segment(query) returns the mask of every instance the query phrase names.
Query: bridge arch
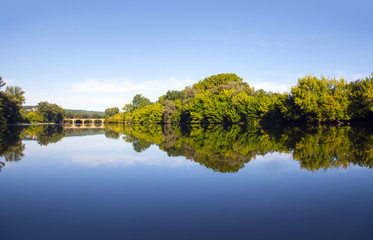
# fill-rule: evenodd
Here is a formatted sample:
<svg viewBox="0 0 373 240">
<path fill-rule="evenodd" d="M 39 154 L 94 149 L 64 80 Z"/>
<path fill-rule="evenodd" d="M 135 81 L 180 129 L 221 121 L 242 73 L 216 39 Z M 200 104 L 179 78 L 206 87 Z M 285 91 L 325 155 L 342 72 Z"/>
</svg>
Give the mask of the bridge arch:
<svg viewBox="0 0 373 240">
<path fill-rule="evenodd" d="M 64 120 L 63 118 L 63 123 L 66 124 L 73 124 L 71 125 L 75 126 L 77 120 L 78 121 L 82 122 L 82 124 L 84 124 L 88 121 L 90 121 L 92 124 L 96 122 L 100 122 L 101 126 L 104 125 L 105 121 L 105 119 L 97 118 L 90 118 L 86 119 L 80 118 L 65 118 Z"/>
</svg>

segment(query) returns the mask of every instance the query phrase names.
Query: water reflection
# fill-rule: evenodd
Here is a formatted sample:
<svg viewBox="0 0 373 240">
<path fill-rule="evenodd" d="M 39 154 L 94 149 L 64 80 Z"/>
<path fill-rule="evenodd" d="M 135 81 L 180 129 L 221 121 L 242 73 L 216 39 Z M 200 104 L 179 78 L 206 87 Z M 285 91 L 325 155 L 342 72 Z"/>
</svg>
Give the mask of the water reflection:
<svg viewBox="0 0 373 240">
<path fill-rule="evenodd" d="M 6 126 L 2 125 L 4 126 L 0 126 L 0 156 L 4 158 L 4 160 L 0 162 L 0 171 L 5 166 L 5 162 L 16 162 L 21 160 L 24 156 L 23 152 L 25 148 L 25 146 L 22 142 L 20 137 L 22 132 L 22 128 L 8 129 Z"/>
<path fill-rule="evenodd" d="M 123 128 L 124 140 L 133 144 L 134 151 L 143 151 L 152 144 L 158 145 L 161 150 L 166 152 L 170 156 L 183 156 L 215 171 L 224 172 L 236 172 L 253 159 L 274 152 L 290 154 L 293 159 L 299 161 L 300 167 L 310 171 L 315 171 L 321 169 L 326 170 L 332 168 L 346 168 L 352 164 L 364 167 L 373 168 L 373 136 L 371 128 L 355 128 L 348 126 L 278 126 L 274 128 L 270 126 L 249 125 L 245 126 L 235 125 L 226 126 L 220 125 L 210 125 L 204 126 L 196 125 L 186 128 L 168 125 L 134 125 Z"/>
<path fill-rule="evenodd" d="M 0 155 L 5 159 L 0 161 L 0 170 L 8 162 L 20 161 L 24 156 L 25 146 L 21 140 L 34 140 L 43 146 L 60 141 L 63 137 L 82 136 L 104 134 L 108 138 L 122 140 L 131 144 L 136 152 L 142 152 L 154 145 L 171 157 L 182 156 L 207 168 L 224 173 L 235 173 L 256 157 L 272 153 L 283 153 L 288 154 L 300 164 L 300 168 L 312 171 L 339 168 L 346 168 L 353 164 L 362 167 L 373 168 L 373 132 L 371 127 L 358 128 L 347 126 L 286 126 L 232 125 L 228 126 L 218 125 L 194 125 L 186 127 L 167 125 L 134 125 L 130 126 L 116 125 L 108 125 L 103 128 L 65 128 L 60 125 L 32 125 L 27 127 L 9 127 L 1 126 L 0 131 Z"/>
<path fill-rule="evenodd" d="M 86 127 L 76 128 L 64 127 L 61 125 L 32 125 L 27 128 L 23 129 L 24 134 L 22 135 L 22 139 L 27 140 L 36 140 L 40 145 L 45 146 L 49 144 L 58 142 L 65 137 L 78 136 L 83 136 L 101 134 L 105 134 L 105 129 L 99 128 L 84 128 Z"/>
</svg>

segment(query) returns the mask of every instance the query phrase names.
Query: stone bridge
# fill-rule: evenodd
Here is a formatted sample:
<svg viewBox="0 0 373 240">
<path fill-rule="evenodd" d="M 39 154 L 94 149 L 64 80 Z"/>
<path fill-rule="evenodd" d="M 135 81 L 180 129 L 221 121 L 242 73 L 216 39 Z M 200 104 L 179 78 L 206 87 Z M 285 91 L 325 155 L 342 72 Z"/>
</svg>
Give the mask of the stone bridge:
<svg viewBox="0 0 373 240">
<path fill-rule="evenodd" d="M 63 122 L 65 123 L 63 124 L 72 124 L 72 126 L 75 126 L 75 124 L 79 124 L 75 122 L 80 121 L 83 126 L 86 122 L 95 123 L 96 126 L 98 121 L 99 123 L 100 121 L 100 126 L 103 126 L 105 121 L 105 119 L 95 118 L 88 119 L 78 118 L 64 118 Z"/>
</svg>

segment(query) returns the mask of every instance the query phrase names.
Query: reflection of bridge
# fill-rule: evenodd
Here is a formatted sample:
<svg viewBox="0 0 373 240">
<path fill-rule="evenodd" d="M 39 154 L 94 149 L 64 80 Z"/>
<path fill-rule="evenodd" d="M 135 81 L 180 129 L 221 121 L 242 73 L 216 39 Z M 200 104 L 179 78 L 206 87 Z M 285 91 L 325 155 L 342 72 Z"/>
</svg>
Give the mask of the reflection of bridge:
<svg viewBox="0 0 373 240">
<path fill-rule="evenodd" d="M 66 125 L 65 124 L 64 129 L 103 129 L 106 127 L 103 125 L 99 125 L 99 126 L 92 124 L 94 125 L 89 125 L 87 126 L 82 124 L 79 124 L 75 125 Z"/>
<path fill-rule="evenodd" d="M 74 128 L 76 124 L 79 125 L 83 124 L 83 125 L 87 123 L 88 122 L 93 124 L 94 126 L 99 127 L 103 126 L 105 121 L 105 119 L 93 118 L 95 119 L 86 119 L 70 118 L 66 118 L 63 120 L 64 124 L 71 124 Z M 99 123 L 99 126 L 96 124 Z M 78 122 L 80 123 L 77 123 Z"/>
</svg>

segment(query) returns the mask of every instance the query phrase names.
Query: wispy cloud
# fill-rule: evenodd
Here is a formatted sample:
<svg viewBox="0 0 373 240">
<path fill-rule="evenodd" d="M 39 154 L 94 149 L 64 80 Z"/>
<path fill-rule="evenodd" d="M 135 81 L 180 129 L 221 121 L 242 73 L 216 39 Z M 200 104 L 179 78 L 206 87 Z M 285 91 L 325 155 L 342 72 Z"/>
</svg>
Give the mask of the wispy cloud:
<svg viewBox="0 0 373 240">
<path fill-rule="evenodd" d="M 252 86 L 257 90 L 262 89 L 266 91 L 277 92 L 288 92 L 291 90 L 291 86 L 290 84 L 286 84 L 273 82 L 259 82 L 257 83 L 253 83 Z"/>
<path fill-rule="evenodd" d="M 72 85 L 71 90 L 72 92 L 85 93 L 118 93 L 122 92 L 123 93 L 142 90 L 147 88 L 147 84 L 137 84 L 129 80 L 124 80 L 120 81 L 116 80 L 111 80 L 101 81 L 94 79 L 90 79 L 88 80 L 84 80 L 80 82 L 77 82 Z"/>
<path fill-rule="evenodd" d="M 346 80 L 349 81 L 353 81 L 364 78 L 368 76 L 370 76 L 371 73 L 367 72 L 363 72 L 357 73 L 349 72 L 345 70 L 326 69 L 321 69 L 321 72 L 314 74 L 314 75 L 318 77 L 322 75 L 328 78 L 334 78 L 338 79 L 342 77 Z"/>
<path fill-rule="evenodd" d="M 368 73 L 360 73 L 356 74 L 352 74 L 351 76 L 351 79 L 349 80 L 354 81 L 365 78 L 366 77 L 370 76 L 370 74 Z"/>
<path fill-rule="evenodd" d="M 76 154 L 71 157 L 74 163 L 84 165 L 90 167 L 106 166 L 111 167 L 126 167 L 136 165 L 160 166 L 173 167 L 188 166 L 195 165 L 195 163 L 185 159 L 181 158 L 157 158 L 134 156 L 125 156 L 121 154 Z"/>
<path fill-rule="evenodd" d="M 143 81 L 125 80 L 106 80 L 88 79 L 73 83 L 71 89 L 69 89 L 73 92 L 82 93 L 132 93 L 138 93 L 151 91 L 152 92 L 166 91 L 172 89 L 178 90 L 183 88 L 188 85 L 195 82 L 189 79 L 185 79 L 169 78 L 162 80 L 147 80 Z"/>
<path fill-rule="evenodd" d="M 59 105 L 65 108 L 74 109 L 99 110 L 103 111 L 107 108 L 112 107 L 117 107 L 122 108 L 126 103 L 130 103 L 136 94 L 141 94 L 154 102 L 158 100 L 158 97 L 164 94 L 169 90 L 182 90 L 186 86 L 193 84 L 197 82 L 187 77 L 183 79 L 175 78 L 171 78 L 156 80 L 148 80 L 138 81 L 130 79 L 83 79 L 75 82 L 70 85 L 67 85 L 67 90 L 58 92 L 53 94 L 49 92 L 41 92 L 37 94 L 33 94 L 34 97 L 29 97 L 27 100 L 29 104 L 36 104 L 39 100 L 34 96 L 43 96 L 43 99 Z"/>
</svg>

